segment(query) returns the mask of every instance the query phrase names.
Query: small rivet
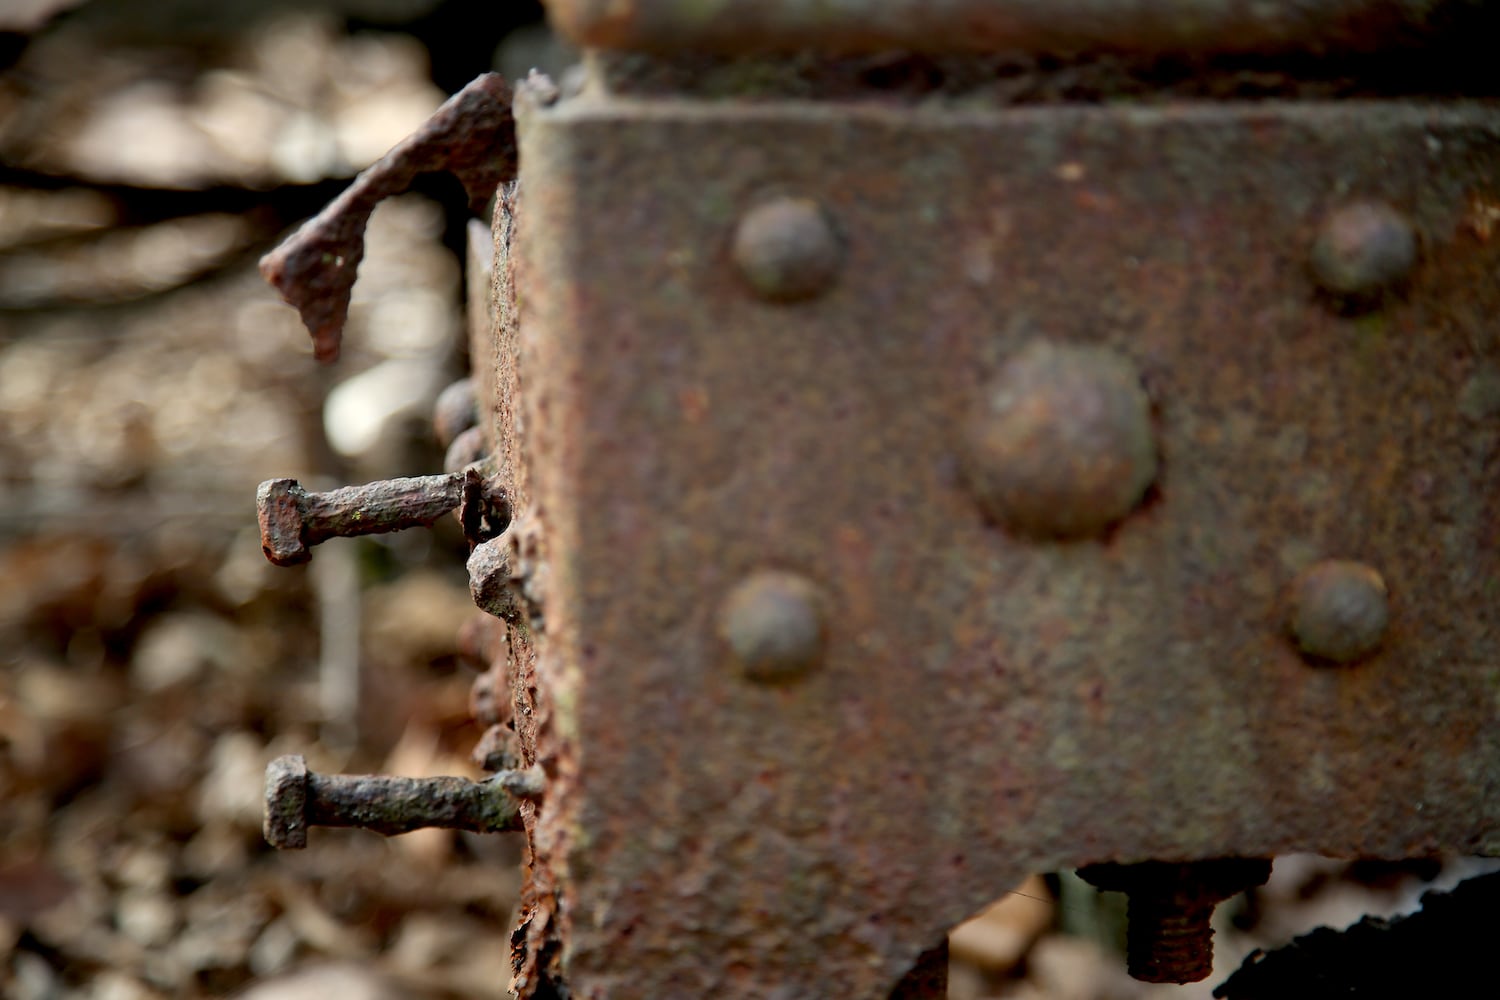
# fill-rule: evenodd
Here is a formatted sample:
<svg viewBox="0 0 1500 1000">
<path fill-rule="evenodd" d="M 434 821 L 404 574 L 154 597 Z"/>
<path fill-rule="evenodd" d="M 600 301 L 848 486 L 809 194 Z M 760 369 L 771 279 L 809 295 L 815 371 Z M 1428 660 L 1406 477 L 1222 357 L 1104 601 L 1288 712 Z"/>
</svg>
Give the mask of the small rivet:
<svg viewBox="0 0 1500 1000">
<path fill-rule="evenodd" d="M 721 609 L 719 631 L 747 677 L 755 681 L 770 683 L 795 680 L 817 665 L 822 658 L 825 636 L 823 598 L 817 586 L 799 575 L 777 571 L 761 571 L 750 576 L 734 588 Z"/>
<path fill-rule="evenodd" d="M 1379 648 L 1388 624 L 1388 593 L 1384 580 L 1376 570 L 1360 562 L 1344 560 L 1327 560 L 1311 566 L 1297 578 L 1293 588 L 1289 626 L 1299 648 L 1310 658 L 1342 664 L 1350 663 L 1368 656 Z"/>
<path fill-rule="evenodd" d="M 1411 272 L 1417 258 L 1417 240 L 1411 225 L 1401 214 L 1388 205 L 1378 202 L 1362 201 L 1346 205 L 1332 212 L 1322 223 L 1311 250 L 1311 265 L 1315 278 L 1324 291 L 1342 300 L 1366 306 L 1402 282 Z"/>
<path fill-rule="evenodd" d="M 742 217 L 734 235 L 733 256 L 745 280 L 764 300 L 790 302 L 810 299 L 824 292 L 833 284 L 842 261 L 843 249 L 825 213 L 814 201 L 806 198 L 780 197 L 755 206 Z"/>
<path fill-rule="evenodd" d="M 1095 534 L 1136 508 L 1157 475 L 1157 457 L 1148 398 L 1130 361 L 1108 348 L 1054 345 L 1036 341 L 1022 350 L 985 387 L 963 430 L 964 470 L 986 514 L 1021 534 L 1045 537 L 1080 537 Z"/>
</svg>

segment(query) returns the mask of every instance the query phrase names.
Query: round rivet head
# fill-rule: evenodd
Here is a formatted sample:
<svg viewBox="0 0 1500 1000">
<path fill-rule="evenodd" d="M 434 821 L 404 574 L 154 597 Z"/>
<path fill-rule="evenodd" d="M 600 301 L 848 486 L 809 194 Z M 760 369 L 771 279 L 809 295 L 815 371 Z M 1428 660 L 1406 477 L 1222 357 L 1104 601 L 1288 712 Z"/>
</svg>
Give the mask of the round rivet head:
<svg viewBox="0 0 1500 1000">
<path fill-rule="evenodd" d="M 1417 241 L 1412 226 L 1399 212 L 1384 203 L 1364 201 L 1349 204 L 1335 210 L 1323 222 L 1312 246 L 1310 262 L 1315 278 L 1324 291 L 1338 298 L 1366 304 L 1399 285 L 1410 273 L 1417 259 Z"/>
<path fill-rule="evenodd" d="M 1022 535 L 1071 538 L 1095 535 L 1136 508 L 1157 475 L 1157 456 L 1149 400 L 1130 361 L 1111 350 L 1099 347 L 1059 346 L 1037 341 L 1023 349 L 984 387 L 962 430 L 963 469 L 983 509 L 993 519 Z"/>
<path fill-rule="evenodd" d="M 819 587 L 797 574 L 777 571 L 761 571 L 745 579 L 732 590 L 721 609 L 719 631 L 745 675 L 751 680 L 768 683 L 784 682 L 799 678 L 822 660 L 825 639 L 824 603 Z"/>
<path fill-rule="evenodd" d="M 1360 562 L 1343 560 L 1327 560 L 1313 565 L 1298 577 L 1293 586 L 1289 627 L 1300 650 L 1312 659 L 1341 664 L 1351 663 L 1371 655 L 1381 646 L 1388 622 L 1388 593 L 1384 580 L 1376 570 Z"/>
<path fill-rule="evenodd" d="M 843 248 L 825 213 L 814 201 L 804 198 L 780 197 L 752 207 L 741 219 L 734 235 L 733 257 L 743 277 L 761 298 L 777 302 L 792 302 L 815 298 L 833 285 L 842 262 Z"/>
</svg>

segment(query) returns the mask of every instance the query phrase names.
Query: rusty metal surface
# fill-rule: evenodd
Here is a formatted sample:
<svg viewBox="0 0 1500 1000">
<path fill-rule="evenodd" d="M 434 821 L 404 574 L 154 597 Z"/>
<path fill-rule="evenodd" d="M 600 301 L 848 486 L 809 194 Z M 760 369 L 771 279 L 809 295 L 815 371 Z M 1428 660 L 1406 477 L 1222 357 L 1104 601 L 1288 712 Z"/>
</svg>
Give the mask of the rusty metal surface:
<svg viewBox="0 0 1500 1000">
<path fill-rule="evenodd" d="M 1130 974 L 1140 981 L 1177 984 L 1202 981 L 1213 973 L 1213 928 L 1211 921 L 1217 904 L 1253 887 L 1265 884 L 1272 871 L 1271 859 L 1224 858 L 1181 863 L 1141 862 L 1129 864 L 1107 863 L 1080 868 L 1078 875 L 1101 890 L 1122 892 L 1128 895 L 1127 962 Z"/>
<path fill-rule="evenodd" d="M 1500 123 L 1495 107 L 1347 103 L 978 110 L 766 103 L 749 106 L 588 97 L 521 115 L 523 223 L 506 274 L 521 314 L 501 316 L 495 379 L 513 423 L 502 451 L 527 465 L 516 564 L 536 613 L 514 665 L 519 729 L 549 774 L 548 801 L 533 823 L 533 920 L 516 938 L 525 969 L 555 968 L 558 936 L 573 997 L 883 997 L 928 943 L 1027 873 L 1105 861 L 1175 861 L 1307 851 L 1372 858 L 1500 848 Z M 1148 398 L 1158 463 L 1152 488 L 1120 521 L 1078 540 L 1039 539 L 991 520 L 962 471 L 964 430 L 1003 367 L 1035 341 L 1104 348 L 1132 365 Z M 1400 293 L 1365 311 L 1342 309 L 1318 288 L 1309 255 L 1324 219 L 1354 198 L 1388 203 L 1410 223 L 1420 251 Z M 735 258 L 741 216 L 776 195 L 816 202 L 840 237 L 840 274 L 814 298 L 761 298 Z M 1380 574 L 1389 608 L 1377 649 L 1347 667 L 1309 663 L 1288 628 L 1298 574 L 1325 559 L 1355 560 Z M 810 668 L 767 684 L 746 673 L 722 624 L 729 595 L 759 572 L 794 574 L 815 587 L 823 629 Z"/>
<path fill-rule="evenodd" d="M 536 571 L 539 541 L 532 506 L 529 469 L 536 458 L 527 450 L 526 421 L 522 405 L 522 355 L 516 285 L 520 262 L 511 251 L 521 212 L 516 181 L 501 187 L 492 222 L 492 252 L 485 254 L 471 244 L 470 261 L 484 263 L 484 268 L 471 267 L 471 278 L 483 272 L 489 279 L 490 322 L 470 322 L 470 356 L 480 393 L 482 420 L 502 487 L 512 499 L 515 517 L 503 540 L 512 548 L 506 557 L 507 572 L 528 575 L 521 603 L 527 614 L 504 622 L 503 660 L 496 659 L 510 703 L 510 726 L 520 766 L 536 766 L 541 718 L 537 695 L 537 644 L 546 620 L 534 600 L 542 581 Z M 535 853 L 528 853 L 517 925 L 512 934 L 513 988 L 521 998 L 568 996 L 561 984 L 561 947 L 556 912 L 556 877 L 550 866 L 535 863 Z M 521 812 L 529 844 L 536 835 L 536 804 L 523 801 Z"/>
<path fill-rule="evenodd" d="M 790 0 L 570 0 L 548 0 L 551 22 L 579 46 L 657 51 L 791 51 L 808 48 L 841 53 L 900 49 L 924 51 L 976 51 L 1013 50 L 1072 52 L 1098 49 L 1180 53 L 1263 52 L 1298 49 L 1369 51 L 1394 44 L 1412 44 L 1449 27 L 1452 14 L 1470 15 L 1478 5 L 1470 0 L 1175 0 L 1167 4 L 1126 0 L 864 0 L 832 4 Z"/>
<path fill-rule="evenodd" d="M 473 211 L 480 212 L 494 195 L 498 184 L 516 175 L 512 90 L 498 73 L 481 75 L 447 101 L 421 127 L 357 177 L 344 192 L 259 263 L 262 275 L 300 314 L 313 339 L 315 355 L 321 361 L 337 360 L 356 273 L 364 253 L 364 231 L 372 211 L 382 199 L 405 191 L 419 174 L 449 172 L 463 184 Z"/>
</svg>

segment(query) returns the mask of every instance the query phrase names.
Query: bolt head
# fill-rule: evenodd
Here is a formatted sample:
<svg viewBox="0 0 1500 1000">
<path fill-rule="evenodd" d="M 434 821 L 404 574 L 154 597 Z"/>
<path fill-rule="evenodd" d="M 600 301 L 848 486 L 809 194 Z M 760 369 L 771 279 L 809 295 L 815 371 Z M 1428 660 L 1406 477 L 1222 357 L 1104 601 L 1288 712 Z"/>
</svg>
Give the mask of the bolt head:
<svg viewBox="0 0 1500 1000">
<path fill-rule="evenodd" d="M 1407 278 L 1415 264 L 1417 256 L 1417 240 L 1411 224 L 1396 210 L 1384 203 L 1367 201 L 1349 204 L 1335 210 L 1323 221 L 1312 247 L 1310 261 L 1314 276 L 1322 289 L 1336 298 L 1359 305 L 1371 304 Z"/>
<path fill-rule="evenodd" d="M 843 259 L 843 247 L 828 218 L 816 202 L 805 198 L 780 197 L 753 207 L 741 219 L 734 236 L 733 257 L 743 277 L 761 298 L 775 302 L 793 302 L 811 299 L 825 292 L 835 281 Z"/>
<path fill-rule="evenodd" d="M 1073 538 L 1093 535 L 1132 512 L 1157 476 L 1157 453 L 1148 398 L 1131 363 L 1111 349 L 1034 343 L 1024 349 L 984 386 L 962 429 L 962 468 L 986 514 L 1019 534 L 1040 537 Z"/>
<path fill-rule="evenodd" d="M 278 566 L 289 566 L 307 562 L 311 559 L 311 552 L 305 541 L 305 514 L 303 504 L 307 495 L 296 479 L 273 479 L 260 484 L 257 491 L 257 509 L 263 552 L 270 562 Z"/>
<path fill-rule="evenodd" d="M 1376 570 L 1360 562 L 1343 560 L 1327 560 L 1316 564 L 1302 573 L 1293 584 L 1289 627 L 1298 646 L 1311 660 L 1347 664 L 1366 658 L 1380 648 L 1388 623 L 1388 593 L 1384 580 Z"/>
<path fill-rule="evenodd" d="M 265 776 L 265 809 L 263 823 L 263 833 L 267 842 L 276 849 L 304 849 L 307 843 L 306 805 L 308 774 L 305 758 L 300 755 L 283 755 L 267 764 Z"/>
<path fill-rule="evenodd" d="M 798 574 L 776 571 L 761 571 L 743 580 L 728 596 L 720 611 L 719 632 L 746 677 L 756 682 L 775 683 L 796 680 L 817 666 L 823 657 L 826 635 L 824 600 L 818 586 Z"/>
</svg>

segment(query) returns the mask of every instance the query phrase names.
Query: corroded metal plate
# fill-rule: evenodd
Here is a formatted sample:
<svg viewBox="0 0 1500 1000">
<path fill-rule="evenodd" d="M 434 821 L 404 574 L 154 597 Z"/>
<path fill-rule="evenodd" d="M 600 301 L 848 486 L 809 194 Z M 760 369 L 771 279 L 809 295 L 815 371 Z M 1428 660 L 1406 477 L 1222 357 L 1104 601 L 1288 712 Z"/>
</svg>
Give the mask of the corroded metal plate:
<svg viewBox="0 0 1500 1000">
<path fill-rule="evenodd" d="M 942 932 L 1031 872 L 1109 860 L 1178 860 L 1305 851 L 1383 857 L 1500 850 L 1500 117 L 1494 107 L 1385 104 L 1185 105 L 973 110 L 771 103 L 753 106 L 592 97 L 524 114 L 516 282 L 529 526 L 545 581 L 536 686 L 536 746 L 553 782 L 534 831 L 537 868 L 555 888 L 567 976 L 576 997 L 880 997 Z M 1156 453 L 1150 488 L 1116 524 L 1061 541 L 999 522 L 976 495 L 963 441 L 996 378 L 1034 343 L 1103 350 L 1139 373 Z M 1356 198 L 1389 205 L 1411 224 L 1416 263 L 1375 300 L 1340 302 L 1317 288 L 1308 256 L 1327 213 Z M 800 298 L 766 297 L 735 262 L 741 216 L 774 197 L 817 206 L 838 240 L 837 271 Z M 1298 575 L 1323 560 L 1355 560 L 1384 604 L 1346 666 L 1307 660 L 1287 628 Z M 724 610 L 749 584 L 793 576 L 818 593 L 805 607 L 794 597 Z M 796 634 L 778 645 L 745 641 L 739 622 L 783 621 Z M 778 668 L 747 671 L 735 651 Z"/>
</svg>

